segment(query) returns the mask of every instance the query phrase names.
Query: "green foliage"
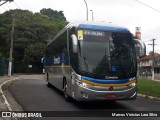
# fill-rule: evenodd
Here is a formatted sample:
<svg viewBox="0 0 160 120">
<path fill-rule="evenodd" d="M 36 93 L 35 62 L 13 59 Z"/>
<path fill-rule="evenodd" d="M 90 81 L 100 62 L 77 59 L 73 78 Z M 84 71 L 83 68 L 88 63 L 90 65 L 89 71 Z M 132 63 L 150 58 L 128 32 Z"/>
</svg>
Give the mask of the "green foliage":
<svg viewBox="0 0 160 120">
<path fill-rule="evenodd" d="M 41 59 L 44 55 L 44 51 L 43 50 L 45 46 L 46 45 L 41 43 L 38 43 L 34 44 L 32 46 L 32 44 L 27 47 L 24 51 L 24 59 L 26 63 L 40 63 L 41 61 Z"/>
<path fill-rule="evenodd" d="M 2 94 L 0 91 L 0 96 L 1 98 Z"/>
<path fill-rule="evenodd" d="M 139 79 L 138 86 L 138 91 L 139 89 L 138 93 L 142 94 L 156 97 L 160 97 L 160 82 L 154 81 L 153 80 L 141 79 L 140 81 Z"/>
<path fill-rule="evenodd" d="M 135 35 L 131 33 L 131 35 L 133 39 L 137 39 Z"/>
<path fill-rule="evenodd" d="M 63 13 L 63 11 L 59 11 L 53 10 L 49 8 L 48 9 L 42 8 L 44 9 L 40 10 L 40 13 L 45 15 L 49 17 L 47 18 L 51 18 L 49 19 L 54 18 L 60 19 L 66 21 L 66 19 Z"/>
<path fill-rule="evenodd" d="M 42 56 L 41 53 L 37 52 L 37 54 L 32 54 L 34 55 L 29 54 L 29 50 L 32 50 L 32 45 L 40 45 L 40 47 L 44 46 L 47 42 L 48 39 L 53 39 L 53 38 L 67 23 L 64 15 L 62 11 L 55 11 L 51 9 L 43 9 L 42 8 L 41 13 L 32 13 L 31 11 L 25 10 L 15 9 L 17 10 L 12 10 L 5 12 L 2 14 L 0 14 L 0 54 L 5 57 L 7 58 L 9 57 L 9 53 L 11 34 L 12 25 L 13 19 L 13 15 L 15 18 L 15 27 L 13 39 L 14 39 L 13 54 L 13 59 L 16 61 L 21 61 L 25 59 L 28 62 L 37 62 L 41 60 L 39 59 L 38 61 L 38 56 Z M 53 16 L 49 16 L 49 12 L 53 14 Z M 33 53 L 35 52 L 30 51 Z"/>
</svg>

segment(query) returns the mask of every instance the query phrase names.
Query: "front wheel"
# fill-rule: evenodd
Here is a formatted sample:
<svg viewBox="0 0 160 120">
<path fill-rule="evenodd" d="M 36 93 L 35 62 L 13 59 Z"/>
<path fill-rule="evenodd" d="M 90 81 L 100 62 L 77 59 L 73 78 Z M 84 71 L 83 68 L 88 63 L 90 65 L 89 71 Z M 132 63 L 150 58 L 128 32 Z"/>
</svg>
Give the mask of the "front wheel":
<svg viewBox="0 0 160 120">
<path fill-rule="evenodd" d="M 47 87 L 52 87 L 52 84 L 48 82 L 47 85 Z"/>
<path fill-rule="evenodd" d="M 63 84 L 65 84 L 63 86 L 63 90 L 64 96 L 66 100 L 67 101 L 71 101 L 71 97 L 68 95 L 67 90 L 68 89 L 67 82 L 65 80 Z"/>
</svg>

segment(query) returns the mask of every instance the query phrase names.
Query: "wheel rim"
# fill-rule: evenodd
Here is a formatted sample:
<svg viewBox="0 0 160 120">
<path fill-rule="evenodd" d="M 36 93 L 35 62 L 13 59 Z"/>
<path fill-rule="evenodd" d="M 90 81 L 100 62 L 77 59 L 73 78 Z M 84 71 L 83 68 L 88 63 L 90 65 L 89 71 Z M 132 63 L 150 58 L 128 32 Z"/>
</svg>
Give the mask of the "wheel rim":
<svg viewBox="0 0 160 120">
<path fill-rule="evenodd" d="M 68 96 L 67 91 L 67 84 L 65 84 L 64 87 L 64 95 L 67 99 Z"/>
</svg>

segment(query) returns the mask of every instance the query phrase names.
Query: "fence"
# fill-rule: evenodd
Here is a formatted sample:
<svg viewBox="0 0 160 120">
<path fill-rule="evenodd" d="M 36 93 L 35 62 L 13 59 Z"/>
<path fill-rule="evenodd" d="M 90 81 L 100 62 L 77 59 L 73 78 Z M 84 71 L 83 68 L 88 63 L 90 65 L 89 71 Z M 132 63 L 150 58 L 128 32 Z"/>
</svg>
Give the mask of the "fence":
<svg viewBox="0 0 160 120">
<path fill-rule="evenodd" d="M 39 63 L 25 64 L 25 62 L 23 61 L 14 61 L 13 64 L 13 73 L 43 73 L 43 64 Z"/>
<path fill-rule="evenodd" d="M 43 73 L 43 64 L 39 63 L 27 64 L 26 65 L 24 61 L 13 61 L 12 66 L 12 73 L 30 73 L 28 74 L 33 73 Z M 0 76 L 3 76 L 8 73 L 8 59 L 7 61 L 4 57 L 0 57 Z"/>
<path fill-rule="evenodd" d="M 7 61 L 4 57 L 0 57 L 0 76 L 2 76 L 6 74 L 7 74 L 8 70 L 8 59 Z"/>
</svg>

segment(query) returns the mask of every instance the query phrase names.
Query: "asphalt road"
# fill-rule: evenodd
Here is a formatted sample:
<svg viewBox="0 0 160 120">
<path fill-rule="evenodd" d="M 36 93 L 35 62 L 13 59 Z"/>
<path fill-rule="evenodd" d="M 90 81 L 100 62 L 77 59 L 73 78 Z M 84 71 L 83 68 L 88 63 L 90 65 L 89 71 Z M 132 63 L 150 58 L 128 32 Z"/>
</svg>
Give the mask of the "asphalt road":
<svg viewBox="0 0 160 120">
<path fill-rule="evenodd" d="M 24 80 L 19 80 L 13 83 L 9 86 L 9 90 L 17 102 L 21 105 L 25 112 L 26 111 L 80 111 L 87 112 L 85 113 L 92 111 L 94 115 L 95 113 L 99 111 L 106 111 L 104 112 L 111 111 L 160 111 L 160 101 L 152 100 L 141 98 L 137 98 L 136 100 L 130 101 L 117 101 L 116 103 L 112 104 L 108 102 L 92 102 L 80 103 L 75 101 L 69 102 L 65 101 L 65 100 L 62 93 L 55 88 L 49 88 L 47 87 L 47 83 L 45 80 L 41 79 L 22 79 Z M 82 116 L 76 117 L 64 117 L 44 118 L 36 118 L 36 120 L 41 119 L 47 120 L 51 119 L 60 120 L 64 119 L 67 120 L 103 120 L 110 119 L 112 120 L 119 119 L 123 120 L 128 119 L 136 120 L 140 119 L 147 120 L 159 120 L 160 118 L 156 117 L 93 117 L 92 115 L 87 117 Z M 66 113 L 60 112 L 56 114 L 64 114 Z"/>
</svg>

